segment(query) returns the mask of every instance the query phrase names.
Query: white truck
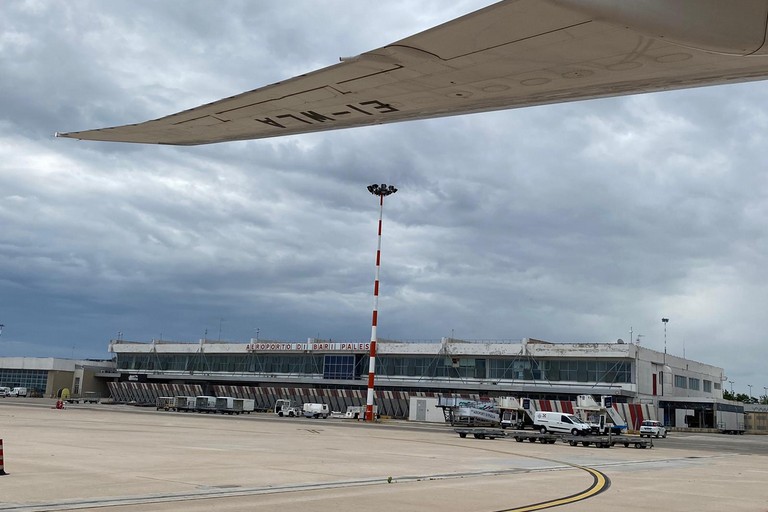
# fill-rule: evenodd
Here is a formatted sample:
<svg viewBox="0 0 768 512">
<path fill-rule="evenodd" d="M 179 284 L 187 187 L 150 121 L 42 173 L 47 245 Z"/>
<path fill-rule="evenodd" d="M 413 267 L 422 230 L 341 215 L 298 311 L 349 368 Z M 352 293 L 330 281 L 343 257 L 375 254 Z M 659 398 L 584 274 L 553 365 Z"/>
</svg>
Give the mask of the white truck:
<svg viewBox="0 0 768 512">
<path fill-rule="evenodd" d="M 736 435 L 745 433 L 745 416 L 743 406 L 726 406 L 722 404 L 718 404 L 718 409 L 716 412 L 716 419 L 719 431 L 724 434 L 731 434 Z"/>
<path fill-rule="evenodd" d="M 302 409 L 304 417 L 311 418 L 327 418 L 330 414 L 329 408 L 327 404 L 315 403 L 304 403 Z"/>
<path fill-rule="evenodd" d="M 290 400 L 286 399 L 278 399 L 275 403 L 274 409 L 274 413 L 281 417 L 287 416 L 288 417 L 296 417 L 302 415 L 302 411 L 300 407 Z"/>
</svg>

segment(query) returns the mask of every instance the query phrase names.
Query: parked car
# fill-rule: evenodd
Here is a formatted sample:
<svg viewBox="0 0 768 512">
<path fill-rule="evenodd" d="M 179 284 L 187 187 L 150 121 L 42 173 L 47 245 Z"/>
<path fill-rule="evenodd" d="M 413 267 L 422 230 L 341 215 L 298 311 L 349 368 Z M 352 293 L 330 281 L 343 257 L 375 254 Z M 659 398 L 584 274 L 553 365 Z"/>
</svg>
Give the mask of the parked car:
<svg viewBox="0 0 768 512">
<path fill-rule="evenodd" d="M 7 387 L 0 387 L 0 397 L 5 397 L 10 395 L 11 389 Z"/>
<path fill-rule="evenodd" d="M 642 422 L 640 429 L 640 437 L 652 437 L 660 438 L 658 437 L 666 438 L 667 434 L 666 429 L 659 421 L 653 420 L 646 420 Z"/>
</svg>

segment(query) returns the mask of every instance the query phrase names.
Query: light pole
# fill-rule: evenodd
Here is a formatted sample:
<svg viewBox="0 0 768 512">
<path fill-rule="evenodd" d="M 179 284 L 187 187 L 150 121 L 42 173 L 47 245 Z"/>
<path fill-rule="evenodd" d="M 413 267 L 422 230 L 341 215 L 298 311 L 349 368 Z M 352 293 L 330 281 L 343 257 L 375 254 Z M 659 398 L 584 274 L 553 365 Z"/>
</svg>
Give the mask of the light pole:
<svg viewBox="0 0 768 512">
<path fill-rule="evenodd" d="M 378 239 L 376 257 L 376 265 L 374 287 L 374 303 L 372 317 L 372 324 L 369 357 L 369 370 L 365 419 L 370 422 L 374 420 L 373 406 L 374 402 L 375 364 L 377 335 L 378 297 L 379 289 L 380 267 L 383 208 L 383 203 L 384 197 L 393 194 L 397 192 L 397 188 L 391 185 L 381 184 L 382 185 L 374 184 L 367 187 L 369 192 L 379 197 L 380 207 L 380 212 L 378 224 Z"/>
<path fill-rule="evenodd" d="M 767 404 L 768 404 L 768 387 L 765 386 L 763 387 L 764 391 L 764 403 Z"/>
<path fill-rule="evenodd" d="M 749 403 L 751 403 L 752 397 L 752 385 L 747 385 L 747 386 L 749 389 Z"/>
<path fill-rule="evenodd" d="M 665 381 L 667 377 L 668 370 L 666 358 L 667 354 L 667 324 L 670 320 L 667 318 L 661 318 L 664 328 L 664 354 L 663 361 L 662 384 L 661 388 L 663 397 L 665 394 Z"/>
<path fill-rule="evenodd" d="M 731 387 L 731 394 L 732 396 L 734 392 L 733 387 L 734 381 L 730 380 L 728 382 L 730 383 Z"/>
</svg>

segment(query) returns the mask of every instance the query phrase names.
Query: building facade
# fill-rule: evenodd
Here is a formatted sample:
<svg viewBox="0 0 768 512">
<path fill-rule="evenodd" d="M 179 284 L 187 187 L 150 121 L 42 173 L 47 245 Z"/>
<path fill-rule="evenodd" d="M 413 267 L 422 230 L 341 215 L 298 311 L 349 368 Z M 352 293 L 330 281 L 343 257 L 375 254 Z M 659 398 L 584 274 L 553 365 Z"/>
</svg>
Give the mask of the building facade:
<svg viewBox="0 0 768 512">
<path fill-rule="evenodd" d="M 27 387 L 28 396 L 39 397 L 51 397 L 61 396 L 61 392 L 66 389 L 74 396 L 79 396 L 87 391 L 102 396 L 108 396 L 109 391 L 103 378 L 95 377 L 103 371 L 114 369 L 114 361 L 64 359 L 59 358 L 10 357 L 0 357 L 0 387 Z"/>
<path fill-rule="evenodd" d="M 456 396 L 477 397 L 522 396 L 539 400 L 574 401 L 581 394 L 612 395 L 615 403 L 641 404 L 669 426 L 715 428 L 714 410 L 722 399 L 723 369 L 718 367 L 658 352 L 636 344 L 614 343 L 553 343 L 526 338 L 518 342 L 474 342 L 445 338 L 438 342 L 420 343 L 382 340 L 377 343 L 376 401 L 382 414 L 397 417 L 408 417 L 408 400 L 413 396 Z M 191 343 L 160 341 L 147 342 L 111 341 L 109 350 L 115 354 L 116 366 L 114 373 L 103 373 L 116 400 L 130 401 L 153 400 L 155 396 L 181 394 L 214 394 L 255 398 L 262 408 L 270 408 L 276 398 L 292 398 L 298 401 L 325 401 L 336 410 L 364 403 L 367 383 L 369 343 L 351 343 L 311 339 L 306 342 L 282 342 L 267 340 L 252 340 L 248 343 L 225 343 L 207 340 Z M 677 409 L 685 409 L 682 417 Z"/>
</svg>

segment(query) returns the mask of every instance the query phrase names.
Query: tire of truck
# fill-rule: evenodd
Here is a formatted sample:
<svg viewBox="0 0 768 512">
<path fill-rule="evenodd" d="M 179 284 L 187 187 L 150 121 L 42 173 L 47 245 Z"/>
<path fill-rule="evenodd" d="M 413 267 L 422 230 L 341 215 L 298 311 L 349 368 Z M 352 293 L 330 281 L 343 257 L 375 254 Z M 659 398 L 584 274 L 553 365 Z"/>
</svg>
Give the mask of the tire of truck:
<svg viewBox="0 0 768 512">
<path fill-rule="evenodd" d="M 546 434 L 547 432 L 547 428 L 545 426 L 541 426 L 539 430 L 541 434 Z"/>
<path fill-rule="evenodd" d="M 466 438 L 467 434 L 463 432 L 461 432 L 460 434 L 459 432 L 459 437 L 462 438 Z"/>
<path fill-rule="evenodd" d="M 628 448 L 630 443 L 629 442 L 625 442 L 623 443 L 624 447 Z"/>
<path fill-rule="evenodd" d="M 524 440 L 524 438 L 519 436 L 514 438 L 516 442 L 523 442 Z"/>
<path fill-rule="evenodd" d="M 590 442 L 588 441 L 583 441 L 581 442 L 582 446 L 586 446 L 585 447 L 590 445 Z"/>
<path fill-rule="evenodd" d="M 574 428 L 571 431 L 571 435 L 575 436 L 579 435 L 579 433 L 578 429 Z"/>
<path fill-rule="evenodd" d="M 528 438 L 529 442 L 534 443 L 536 442 L 536 438 L 534 437 L 530 437 L 532 438 Z"/>
<path fill-rule="evenodd" d="M 662 438 L 666 438 L 667 437 L 666 432 L 662 437 Z"/>
<path fill-rule="evenodd" d="M 636 449 L 638 449 L 645 446 L 643 445 L 645 444 L 639 443 L 635 443 L 635 445 L 634 445 Z"/>
<path fill-rule="evenodd" d="M 578 445 L 577 441 L 571 440 L 569 442 L 569 445 L 574 447 Z"/>
</svg>

